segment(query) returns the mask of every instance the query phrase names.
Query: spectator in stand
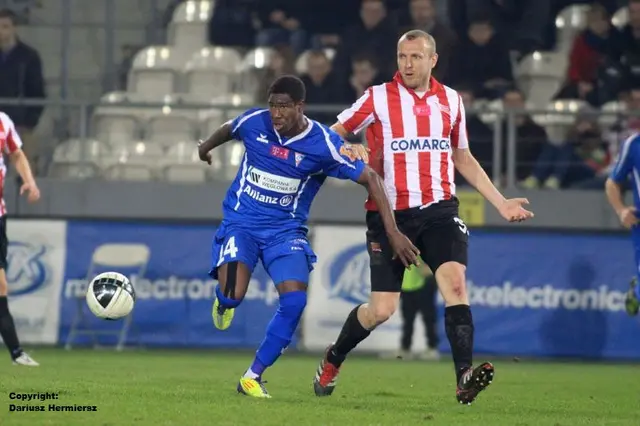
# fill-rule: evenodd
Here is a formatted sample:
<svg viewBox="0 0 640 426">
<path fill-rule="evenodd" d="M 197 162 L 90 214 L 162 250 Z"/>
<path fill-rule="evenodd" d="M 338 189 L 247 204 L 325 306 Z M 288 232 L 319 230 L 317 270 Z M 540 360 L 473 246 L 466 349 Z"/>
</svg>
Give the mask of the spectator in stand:
<svg viewBox="0 0 640 426">
<path fill-rule="evenodd" d="M 294 55 L 298 55 L 308 48 L 309 44 L 309 36 L 306 30 L 302 27 L 300 19 L 301 6 L 299 0 L 260 0 L 257 5 L 258 9 L 258 18 L 261 24 L 261 28 L 256 37 L 256 45 L 270 47 L 283 44 L 288 44 L 292 47 Z"/>
<path fill-rule="evenodd" d="M 335 76 L 332 72 L 332 64 L 323 50 L 313 50 L 309 52 L 307 59 L 307 73 L 301 77 L 306 87 L 306 105 L 338 105 L 351 103 L 353 100 L 345 100 L 345 96 L 339 89 Z M 307 111 L 307 115 L 311 118 L 325 124 L 331 125 L 335 120 L 337 113 Z"/>
<path fill-rule="evenodd" d="M 535 123 L 531 117 L 525 113 L 520 113 L 515 116 L 516 136 L 516 180 L 521 181 L 531 176 L 535 162 L 539 157 L 544 147 L 548 141 L 548 137 L 544 128 Z M 515 89 L 510 89 L 503 97 L 502 101 L 504 110 L 524 110 L 526 107 L 524 95 L 519 91 Z M 501 159 L 502 179 L 506 181 L 506 176 L 508 156 L 508 144 L 506 138 L 508 134 L 507 123 L 505 119 L 503 126 L 502 133 L 504 135 L 504 142 L 502 146 Z"/>
<path fill-rule="evenodd" d="M 215 0 L 214 7 L 211 20 L 209 21 L 208 32 L 208 39 L 211 44 L 217 46 L 227 46 L 248 48 L 255 46 L 256 30 L 259 26 L 257 15 L 254 11 L 259 0 Z"/>
<path fill-rule="evenodd" d="M 25 99 L 35 100 L 46 98 L 45 87 L 42 65 L 39 54 L 35 49 L 19 40 L 16 33 L 15 22 L 15 15 L 11 10 L 0 10 L 0 98 Z M 44 108 L 40 106 L 30 106 L 0 105 L 0 110 L 4 112 L 12 119 L 23 142 L 23 149 L 27 157 L 31 159 L 33 172 L 38 175 L 40 169 L 41 154 L 34 131 L 38 124 Z"/>
<path fill-rule="evenodd" d="M 340 45 L 341 39 L 340 35 L 345 31 L 343 30 L 359 20 L 360 0 L 323 0 L 321 1 L 305 2 L 300 13 L 303 27 L 310 33 L 310 43 L 312 48 L 319 49 L 327 47 L 336 48 Z"/>
<path fill-rule="evenodd" d="M 409 18 L 405 20 L 408 22 L 400 31 L 400 35 L 412 29 L 419 29 L 428 33 L 433 36 L 436 42 L 436 48 L 438 55 L 438 62 L 433 72 L 434 77 L 438 80 L 442 80 L 447 74 L 448 67 L 456 40 L 455 33 L 443 23 L 437 13 L 434 3 L 435 0 L 409 0 Z"/>
<path fill-rule="evenodd" d="M 571 187 L 599 177 L 606 177 L 608 167 L 611 161 L 608 145 L 604 141 L 594 113 L 589 116 L 579 115 L 568 133 L 566 142 L 559 146 L 550 144 L 546 144 L 537 162 L 532 176 L 523 182 L 524 186 L 534 188 L 541 185 L 549 189 L 555 189 Z"/>
<path fill-rule="evenodd" d="M 295 58 L 289 45 L 279 45 L 274 47 L 274 53 L 271 57 L 269 63 L 264 69 L 258 70 L 258 80 L 259 82 L 256 95 L 256 100 L 259 104 L 266 105 L 268 100 L 268 90 L 275 79 L 284 75 L 295 74 Z"/>
<path fill-rule="evenodd" d="M 587 28 L 576 37 L 570 55 L 569 66 L 566 82 L 555 97 L 557 99 L 579 99 L 584 100 L 595 106 L 601 105 L 615 95 L 608 94 L 604 95 L 598 90 L 599 70 L 619 62 L 621 51 L 621 38 L 619 32 L 611 25 L 610 16 L 605 8 L 597 3 L 592 4 L 587 16 Z"/>
<path fill-rule="evenodd" d="M 536 50 L 540 50 L 544 44 L 545 29 L 551 17 L 551 6 L 552 0 L 449 0 L 448 8 L 451 26 L 461 38 L 466 33 L 471 25 L 479 20 L 489 19 L 493 24 L 496 31 L 505 42 L 508 50 L 516 51 L 521 57 Z"/>
<path fill-rule="evenodd" d="M 628 24 L 623 28 L 621 38 L 622 62 L 625 66 L 626 82 L 626 87 L 640 87 L 640 0 L 629 0 L 628 6 L 629 18 Z"/>
<path fill-rule="evenodd" d="M 344 92 L 347 97 L 344 102 L 349 104 L 354 102 L 362 96 L 368 87 L 384 83 L 386 80 L 385 76 L 381 73 L 379 66 L 377 64 L 375 55 L 366 53 L 362 53 L 354 56 L 352 62 L 352 73 L 349 81 L 349 85 Z"/>
<path fill-rule="evenodd" d="M 494 138 L 493 129 L 488 126 L 479 118 L 474 105 L 475 99 L 472 87 L 468 86 L 457 86 L 456 90 L 461 97 L 466 111 L 466 122 L 469 141 L 475 157 L 488 175 L 490 178 L 493 174 L 492 163 L 493 165 L 493 148 Z M 457 170 L 455 180 L 457 186 L 467 184 L 466 180 Z"/>
<path fill-rule="evenodd" d="M 388 16 L 385 4 L 382 0 L 362 0 L 360 12 L 360 21 L 350 27 L 344 32 L 341 43 L 334 59 L 334 69 L 340 81 L 348 82 L 352 71 L 351 66 L 353 57 L 362 52 L 375 52 L 377 57 L 380 71 L 386 78 L 390 78 L 395 71 L 398 29 Z"/>
<path fill-rule="evenodd" d="M 488 19 L 479 19 L 470 25 L 467 37 L 460 42 L 456 47 L 451 58 L 448 76 L 445 76 L 445 81 L 449 86 L 470 85 L 474 88 L 474 95 L 479 98 L 495 99 L 502 96 L 505 90 L 513 85 L 512 67 L 508 51 L 502 39 L 497 36 L 491 23 Z"/>
</svg>

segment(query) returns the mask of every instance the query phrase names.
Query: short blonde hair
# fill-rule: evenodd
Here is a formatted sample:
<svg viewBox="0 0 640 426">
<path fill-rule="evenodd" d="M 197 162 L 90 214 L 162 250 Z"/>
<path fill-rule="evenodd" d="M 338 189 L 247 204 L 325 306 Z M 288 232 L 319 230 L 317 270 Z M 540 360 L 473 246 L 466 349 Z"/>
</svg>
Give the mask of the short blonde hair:
<svg viewBox="0 0 640 426">
<path fill-rule="evenodd" d="M 405 40 L 409 40 L 409 41 L 417 39 L 422 39 L 426 40 L 427 44 L 433 48 L 433 53 L 436 53 L 436 42 L 434 38 L 428 33 L 424 31 L 415 29 L 416 30 L 411 30 L 403 34 L 400 38 L 398 44 Z"/>
</svg>

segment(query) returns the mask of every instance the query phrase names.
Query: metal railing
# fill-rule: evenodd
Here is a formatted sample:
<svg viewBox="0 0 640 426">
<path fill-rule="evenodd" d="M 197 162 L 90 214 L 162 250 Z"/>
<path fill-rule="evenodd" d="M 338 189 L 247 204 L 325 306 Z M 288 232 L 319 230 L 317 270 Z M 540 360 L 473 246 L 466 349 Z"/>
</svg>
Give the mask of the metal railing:
<svg viewBox="0 0 640 426">
<path fill-rule="evenodd" d="M 107 144 L 125 145 L 128 140 L 154 142 L 148 128 L 153 117 L 162 121 L 183 119 L 191 125 L 190 130 L 175 139 L 195 141 L 199 138 L 206 138 L 217 126 L 254 105 L 194 103 L 180 101 L 179 95 L 169 102 L 151 103 L 130 102 L 122 103 L 93 103 L 81 101 L 53 100 L 0 99 L 0 108 L 7 106 L 16 107 L 45 106 L 45 112 L 36 133 L 42 147 L 43 156 L 51 160 L 53 153 L 69 139 L 99 140 Z M 539 154 L 543 146 L 557 146 L 574 141 L 568 140 L 570 130 L 580 113 L 575 111 L 519 110 L 512 109 L 507 111 L 467 108 L 467 121 L 471 149 L 495 182 L 502 187 L 514 188 L 523 180 L 523 169 L 532 169 L 539 158 L 526 158 L 526 150 Z M 602 111 L 585 117 L 601 127 L 603 146 L 611 144 L 611 153 L 617 153 L 617 146 L 626 135 L 625 122 L 628 118 L 637 117 L 638 113 L 608 112 Z M 326 124 L 332 124 L 337 116 L 347 105 L 308 105 L 305 112 L 308 116 Z M 523 133 L 518 118 L 524 116 L 529 117 L 528 125 L 537 124 L 546 134 L 529 136 Z M 135 133 L 127 136 L 122 119 L 135 121 Z M 86 162 L 96 161 L 85 148 L 78 161 Z M 475 128 L 481 124 L 489 131 L 482 137 Z M 170 125 L 168 131 L 171 135 L 172 129 Z"/>
</svg>

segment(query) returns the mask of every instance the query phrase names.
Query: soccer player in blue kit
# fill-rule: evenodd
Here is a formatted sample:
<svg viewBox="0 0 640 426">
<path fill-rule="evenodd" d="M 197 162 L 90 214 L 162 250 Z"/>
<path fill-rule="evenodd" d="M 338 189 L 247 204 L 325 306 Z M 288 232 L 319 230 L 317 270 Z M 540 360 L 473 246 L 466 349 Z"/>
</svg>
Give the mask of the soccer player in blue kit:
<svg viewBox="0 0 640 426">
<path fill-rule="evenodd" d="M 417 263 L 418 250 L 398 228 L 380 176 L 361 161 L 344 144 L 340 137 L 327 127 L 306 117 L 303 113 L 305 84 L 295 76 L 283 76 L 273 82 L 269 90 L 268 109 L 251 109 L 221 127 L 206 141 L 199 144 L 199 157 L 211 165 L 211 150 L 233 139 L 240 140 L 245 144 L 245 153 L 237 175 L 230 187 L 223 203 L 223 220 L 214 238 L 213 247 L 213 267 L 209 274 L 219 282 L 212 312 L 215 327 L 223 331 L 230 326 L 234 312 L 245 296 L 252 272 L 259 259 L 274 282 L 279 295 L 279 307 L 267 328 L 265 338 L 258 349 L 253 363 L 240 380 L 236 390 L 252 397 L 271 398 L 262 381 L 263 372 L 275 362 L 291 341 L 307 302 L 306 290 L 316 257 L 308 242 L 306 225 L 311 203 L 327 176 L 357 182 L 365 187 L 379 208 L 395 254 L 407 266 Z"/>
<path fill-rule="evenodd" d="M 626 296 L 625 305 L 628 314 L 632 316 L 637 315 L 640 308 L 640 288 L 637 277 L 640 273 L 640 228 L 638 224 L 637 212 L 640 204 L 640 134 L 636 133 L 624 141 L 621 147 L 619 157 L 605 185 L 605 191 L 609 202 L 617 214 L 621 223 L 626 229 L 630 229 L 634 248 L 636 263 L 636 277 L 631 281 L 630 288 Z M 626 206 L 623 199 L 623 186 L 631 180 L 634 206 Z"/>
</svg>

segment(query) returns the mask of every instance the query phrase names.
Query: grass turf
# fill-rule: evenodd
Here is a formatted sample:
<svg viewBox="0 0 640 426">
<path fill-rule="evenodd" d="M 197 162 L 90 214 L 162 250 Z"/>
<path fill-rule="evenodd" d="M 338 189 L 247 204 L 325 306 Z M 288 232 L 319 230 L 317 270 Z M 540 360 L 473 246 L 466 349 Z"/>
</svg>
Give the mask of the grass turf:
<svg viewBox="0 0 640 426">
<path fill-rule="evenodd" d="M 452 365 L 449 360 L 433 363 L 351 357 L 345 364 L 333 396 L 321 399 L 314 396 L 311 383 L 319 358 L 287 353 L 265 376 L 272 400 L 256 400 L 236 394 L 237 380 L 252 360 L 252 353 L 215 352 L 137 351 L 121 352 L 82 350 L 41 349 L 31 354 L 43 365 L 39 368 L 16 367 L 8 363 L 0 363 L 0 425 L 84 425 L 101 426 L 140 425 L 217 425 L 429 425 L 487 424 L 492 426 L 503 425 L 640 425 L 640 400 L 637 392 L 640 375 L 637 365 L 495 361 L 496 377 L 489 389 L 481 394 L 472 406 L 460 406 L 455 400 Z M 10 399 L 10 392 L 23 393 L 49 392 L 58 394 L 58 400 L 24 402 Z M 97 406 L 97 412 L 80 412 L 48 411 L 49 404 Z M 10 405 L 44 405 L 45 412 L 10 412 Z"/>
</svg>

